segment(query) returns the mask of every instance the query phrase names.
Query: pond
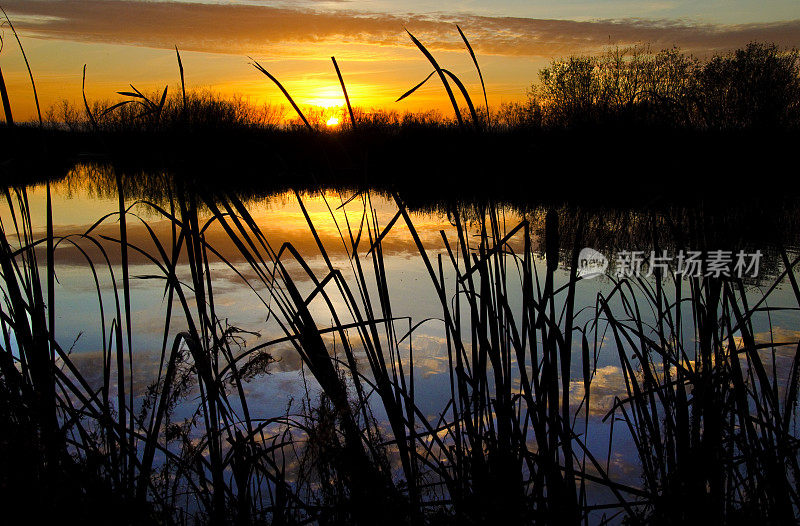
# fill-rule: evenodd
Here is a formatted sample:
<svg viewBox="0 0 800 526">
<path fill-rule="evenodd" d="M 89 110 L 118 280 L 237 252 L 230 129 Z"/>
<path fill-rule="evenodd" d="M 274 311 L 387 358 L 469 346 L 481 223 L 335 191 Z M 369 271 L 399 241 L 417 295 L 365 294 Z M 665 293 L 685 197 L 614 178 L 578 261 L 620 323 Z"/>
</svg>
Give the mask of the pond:
<svg viewBox="0 0 800 526">
<path fill-rule="evenodd" d="M 420 202 L 382 189 L 326 188 L 314 191 L 278 190 L 243 196 L 227 188 L 201 189 L 156 175 L 141 187 L 133 176 L 117 178 L 100 167 L 80 167 L 51 187 L 51 204 L 44 184 L 26 189 L 33 241 L 47 237 L 47 210 L 52 212 L 54 295 L 48 306 L 62 354 L 54 363 L 107 402 L 136 439 L 133 456 L 151 455 L 155 468 L 177 480 L 184 476 L 169 468 L 194 440 L 201 455 L 230 457 L 242 435 L 276 445 L 281 473 L 240 483 L 234 461 L 222 470 L 230 488 L 275 488 L 285 483 L 298 502 L 283 505 L 290 516 L 311 516 L 329 504 L 323 478 L 306 452 L 318 437 L 329 404 L 347 444 L 347 418 L 353 418 L 365 445 L 384 448 L 390 475 L 404 494 L 447 510 L 459 509 L 456 491 L 478 491 L 476 459 L 460 450 L 484 451 L 491 465 L 486 481 L 514 475 L 524 491 L 545 502 L 555 481 L 577 480 L 578 501 L 593 523 L 647 508 L 646 498 L 666 460 L 682 433 L 671 396 L 694 397 L 709 377 L 721 404 L 745 395 L 744 406 L 757 415 L 770 414 L 771 403 L 797 418 L 796 405 L 790 400 L 800 328 L 797 295 L 784 264 L 797 258 L 794 211 L 788 207 L 754 219 L 740 209 L 721 216 L 713 211 L 681 208 L 611 209 L 513 203 Z M 697 249 L 706 262 L 719 249 L 728 251 L 721 292 L 711 281 L 673 275 L 680 256 Z M 575 279 L 573 250 L 593 247 L 611 263 L 600 275 Z M 23 227 L 14 191 L 0 217 L 9 243 L 20 246 L 13 224 Z M 167 377 L 174 381 L 162 439 L 154 423 Z M 338 414 L 336 378 L 341 378 L 354 416 Z M 647 263 L 653 250 L 668 257 L 669 266 L 660 278 Z M 49 271 L 47 243 L 34 246 L 43 284 Z M 782 226 L 783 240 L 758 238 L 765 220 Z M 181 506 L 191 514 L 212 506 L 198 495 Z M 634 250 L 644 262 L 637 275 L 623 265 Z M 561 466 L 557 477 L 537 463 L 549 455 Z M 261 495 L 264 513 L 274 520 L 278 504 Z M 719 428 L 730 431 L 742 425 L 725 415 Z M 12 330 L 10 340 L 17 361 L 24 361 Z M 213 383 L 224 392 L 215 403 L 209 391 Z M 187 439 L 166 438 L 171 425 Z M 421 474 L 416 486 L 407 482 L 409 473 Z M 700 418 L 696 402 L 682 404 Z M 148 453 L 148 432 L 159 445 Z M 749 258 L 747 266 L 736 268 L 737 256 Z M 739 377 L 752 396 L 736 390 Z M 124 201 L 124 230 L 120 221 L 120 195 Z M 204 469 L 213 476 L 213 460 Z"/>
</svg>

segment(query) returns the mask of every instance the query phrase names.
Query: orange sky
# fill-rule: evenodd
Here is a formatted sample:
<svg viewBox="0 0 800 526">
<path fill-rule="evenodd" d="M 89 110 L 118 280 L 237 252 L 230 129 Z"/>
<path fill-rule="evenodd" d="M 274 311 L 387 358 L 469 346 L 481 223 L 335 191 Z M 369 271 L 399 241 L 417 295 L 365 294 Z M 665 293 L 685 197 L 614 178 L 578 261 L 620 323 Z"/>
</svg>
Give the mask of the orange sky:
<svg viewBox="0 0 800 526">
<path fill-rule="evenodd" d="M 752 40 L 773 41 L 785 46 L 800 46 L 800 10 L 794 0 L 753 3 L 733 0 L 724 3 L 728 10 L 720 10 L 714 1 L 643 3 L 616 1 L 554 2 L 505 0 L 498 2 L 409 2 L 403 5 L 378 1 L 302 1 L 228 0 L 223 2 L 108 0 L 4 0 L 3 5 L 22 36 L 44 108 L 64 99 L 79 103 L 82 66 L 87 64 L 87 94 L 90 99 L 120 99 L 115 93 L 132 83 L 141 90 L 157 91 L 167 84 L 177 89 L 178 76 L 173 45 L 181 48 L 189 88 L 209 88 L 227 95 L 239 94 L 253 103 L 285 103 L 277 88 L 247 63 L 249 54 L 279 78 L 301 105 L 327 105 L 344 103 L 329 56 L 336 55 L 354 105 L 400 110 L 447 109 L 442 87 L 433 82 L 399 104 L 393 100 L 428 74 L 431 68 L 403 31 L 405 26 L 433 50 L 442 65 L 460 76 L 478 99 L 478 77 L 454 26 L 459 23 L 475 47 L 486 80 L 490 105 L 522 98 L 527 87 L 536 80 L 538 70 L 558 55 L 597 52 L 608 46 L 648 41 L 657 49 L 676 45 L 700 55 L 741 46 Z M 14 38 L 6 26 L 0 61 L 17 121 L 31 119 L 35 114 L 28 78 Z"/>
</svg>

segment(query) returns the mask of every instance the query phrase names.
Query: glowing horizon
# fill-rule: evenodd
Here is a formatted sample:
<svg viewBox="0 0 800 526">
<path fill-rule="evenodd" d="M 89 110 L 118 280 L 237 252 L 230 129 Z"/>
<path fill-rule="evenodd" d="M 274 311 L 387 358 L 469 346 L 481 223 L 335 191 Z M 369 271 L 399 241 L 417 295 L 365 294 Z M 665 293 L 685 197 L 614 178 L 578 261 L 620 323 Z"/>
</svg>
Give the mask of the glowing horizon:
<svg viewBox="0 0 800 526">
<path fill-rule="evenodd" d="M 771 41 L 785 47 L 800 47 L 800 9 L 789 0 L 775 0 L 761 7 L 735 0 L 727 12 L 715 8 L 710 0 L 631 6 L 619 0 L 581 1 L 565 6 L 555 2 L 504 0 L 490 5 L 470 4 L 469 10 L 451 0 L 432 3 L 416 0 L 400 8 L 384 1 L 316 2 L 286 0 L 276 5 L 246 0 L 220 2 L 160 0 L 5 0 L 4 6 L 19 32 L 33 70 L 43 111 L 65 99 L 79 109 L 83 106 L 81 90 L 83 64 L 87 66 L 86 95 L 91 100 L 121 100 L 116 92 L 133 85 L 147 92 L 180 89 L 173 45 L 181 50 L 188 90 L 210 90 L 226 97 L 239 96 L 251 104 L 287 105 L 283 95 L 270 81 L 248 64 L 251 56 L 278 78 L 300 106 L 330 111 L 344 106 L 344 98 L 329 56 L 336 55 L 353 106 L 366 109 L 452 112 L 445 94 L 436 78 L 399 104 L 394 100 L 429 74 L 431 67 L 403 30 L 407 27 L 427 46 L 440 62 L 463 80 L 476 102 L 481 99 L 478 75 L 454 25 L 459 23 L 476 51 L 486 84 L 490 107 L 524 98 L 526 89 L 537 80 L 539 70 L 556 57 L 599 52 L 610 46 L 647 42 L 656 50 L 675 45 L 700 56 L 744 46 L 749 40 Z M 12 34 L 6 26 L 0 63 L 16 121 L 33 120 L 36 114 L 28 74 Z"/>
</svg>

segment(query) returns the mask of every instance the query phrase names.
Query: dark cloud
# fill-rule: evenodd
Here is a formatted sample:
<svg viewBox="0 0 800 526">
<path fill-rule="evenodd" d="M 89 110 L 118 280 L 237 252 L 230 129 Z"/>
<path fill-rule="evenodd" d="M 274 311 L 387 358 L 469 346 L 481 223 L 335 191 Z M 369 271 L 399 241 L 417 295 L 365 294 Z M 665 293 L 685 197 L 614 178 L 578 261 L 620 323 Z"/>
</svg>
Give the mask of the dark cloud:
<svg viewBox="0 0 800 526">
<path fill-rule="evenodd" d="M 310 9 L 251 5 L 232 5 L 114 0 L 7 0 L 4 4 L 10 15 L 22 15 L 17 24 L 19 28 L 46 38 L 136 45 L 159 48 L 170 48 L 176 44 L 186 50 L 241 54 L 269 52 L 281 44 L 343 42 L 391 46 L 410 46 L 402 27 L 407 27 L 433 49 L 461 49 L 463 45 L 453 27 L 454 22 L 460 24 L 481 54 L 549 57 L 568 53 L 592 51 L 609 44 L 648 42 L 658 48 L 675 45 L 698 52 L 738 47 L 750 41 L 771 41 L 786 46 L 800 46 L 800 20 L 736 25 L 701 25 L 684 22 L 633 19 L 581 21 L 462 15 L 412 15 L 406 16 L 348 11 L 328 12 Z"/>
</svg>

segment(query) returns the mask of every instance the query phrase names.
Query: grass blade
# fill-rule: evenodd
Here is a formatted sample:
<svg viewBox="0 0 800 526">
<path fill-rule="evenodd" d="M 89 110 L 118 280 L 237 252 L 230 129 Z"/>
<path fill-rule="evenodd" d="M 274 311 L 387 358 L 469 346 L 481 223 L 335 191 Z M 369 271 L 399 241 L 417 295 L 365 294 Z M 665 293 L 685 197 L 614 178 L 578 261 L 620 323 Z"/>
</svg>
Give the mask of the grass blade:
<svg viewBox="0 0 800 526">
<path fill-rule="evenodd" d="M 2 73 L 2 69 L 0 67 L 0 98 L 2 101 L 5 116 L 6 124 L 9 126 L 14 126 L 14 122 L 13 118 L 9 99 L 6 87 Z"/>
<path fill-rule="evenodd" d="M 458 122 L 460 126 L 463 126 L 463 121 L 458 106 L 451 88 L 444 73 L 433 56 L 421 42 L 407 29 L 406 30 L 412 41 L 429 61 L 437 72 L 444 86 L 454 110 Z"/>
<path fill-rule="evenodd" d="M 351 121 L 351 124 L 354 130 L 356 127 L 356 123 L 354 115 L 344 81 L 342 76 L 338 65 L 334 56 L 331 56 L 331 59 L 335 68 L 345 99 Z"/>
<path fill-rule="evenodd" d="M 82 96 L 85 110 L 93 129 L 98 132 L 98 126 L 94 116 L 89 106 L 85 91 L 86 69 L 86 63 L 83 67 L 82 84 Z"/>
<path fill-rule="evenodd" d="M 285 88 L 278 80 L 256 61 L 251 58 L 253 61 L 252 65 L 276 84 L 300 117 L 305 125 L 310 130 L 314 130 L 298 106 Z"/>
<path fill-rule="evenodd" d="M 30 79 L 37 111 L 39 123 L 41 125 L 43 121 L 39 101 L 34 79 L 28 59 L 18 34 L 15 29 L 10 19 L 4 9 L 1 6 L 0 9 L 5 17 L 15 37 L 18 44 L 26 66 Z"/>
<path fill-rule="evenodd" d="M 488 128 L 490 125 L 490 115 L 485 85 L 481 70 L 478 63 L 476 56 L 467 38 L 461 29 L 457 24 L 456 26 L 458 31 L 467 48 L 470 55 L 477 70 L 481 84 L 485 102 L 487 125 Z"/>
<path fill-rule="evenodd" d="M 466 87 L 464 85 L 457 76 L 448 70 L 446 69 L 441 70 L 448 75 L 454 82 L 457 86 L 461 92 L 466 102 L 475 126 L 479 126 L 479 119 Z"/>
<path fill-rule="evenodd" d="M 182 108 L 185 116 L 187 102 L 184 73 L 184 68 L 182 62 L 180 53 L 176 45 L 175 48 L 179 70 L 181 86 L 182 100 Z"/>
<path fill-rule="evenodd" d="M 413 87 L 398 98 L 394 102 L 398 102 L 412 94 L 418 89 L 426 83 L 437 71 L 432 71 L 425 79 Z"/>
</svg>

